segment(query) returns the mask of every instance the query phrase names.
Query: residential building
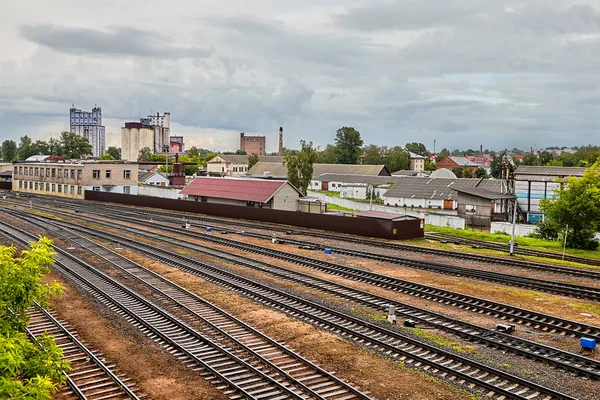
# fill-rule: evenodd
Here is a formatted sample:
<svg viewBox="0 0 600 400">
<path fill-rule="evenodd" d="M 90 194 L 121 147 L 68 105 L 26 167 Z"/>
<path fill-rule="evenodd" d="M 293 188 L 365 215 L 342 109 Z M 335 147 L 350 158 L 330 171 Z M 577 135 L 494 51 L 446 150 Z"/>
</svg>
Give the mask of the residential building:
<svg viewBox="0 0 600 400">
<path fill-rule="evenodd" d="M 148 117 L 140 119 L 140 122 L 146 125 L 148 125 L 163 128 L 169 138 L 170 134 L 170 112 L 166 112 L 161 116 L 157 111 L 156 115 L 149 115 Z"/>
<path fill-rule="evenodd" d="M 101 107 L 94 106 L 91 112 L 84 111 L 77 109 L 73 106 L 70 110 L 70 126 L 69 130 L 74 133 L 87 139 L 92 147 L 92 157 L 99 157 L 105 152 L 105 128 L 102 124 L 102 111 Z"/>
<path fill-rule="evenodd" d="M 361 164 L 357 165 L 347 164 L 313 164 L 313 174 L 311 182 L 308 188 L 310 190 L 328 190 L 327 188 L 323 189 L 323 185 L 320 177 L 324 174 L 357 175 L 382 176 L 392 176 L 384 165 L 365 165 Z M 250 176 L 260 178 L 287 179 L 287 168 L 283 163 L 263 162 L 259 162 L 248 171 L 247 175 Z"/>
<path fill-rule="evenodd" d="M 170 185 L 169 178 L 165 175 L 159 172 L 151 171 L 144 174 L 139 177 L 139 182 L 144 185 L 162 186 L 166 187 Z"/>
<path fill-rule="evenodd" d="M 437 163 L 436 169 L 445 168 L 451 170 L 457 167 L 461 168 L 470 169 L 474 172 L 479 168 L 484 166 L 482 165 L 471 161 L 464 157 L 449 156 Z"/>
<path fill-rule="evenodd" d="M 121 129 L 121 154 L 123 160 L 132 161 L 137 161 L 141 150 L 146 147 L 150 148 L 153 154 L 165 153 L 169 151 L 170 144 L 169 135 L 169 129 L 158 126 L 145 124 L 141 122 L 127 122 Z"/>
<path fill-rule="evenodd" d="M 425 157 L 411 152 L 409 152 L 410 158 L 410 170 L 420 172 L 425 170 Z"/>
<path fill-rule="evenodd" d="M 574 167 L 544 166 L 518 166 L 514 173 L 515 185 L 514 189 L 518 204 L 518 209 L 526 223 L 538 223 L 543 217 L 539 204 L 541 199 L 552 198 L 555 190 L 559 189 L 561 182 L 566 180 L 568 176 L 582 177 L 586 168 Z"/>
<path fill-rule="evenodd" d="M 245 176 L 249 170 L 249 155 L 230 155 L 220 154 L 207 161 L 207 174 L 210 176 L 235 176 L 233 177 Z M 259 156 L 259 160 L 266 162 L 270 162 L 283 164 L 284 157 L 280 156 L 264 156 Z"/>
<path fill-rule="evenodd" d="M 248 154 L 256 154 L 260 156 L 266 154 L 266 136 L 247 136 L 242 132 L 240 135 L 240 150 L 244 151 Z"/>
<path fill-rule="evenodd" d="M 176 153 L 183 154 L 185 151 L 185 147 L 184 140 L 183 136 L 171 136 L 170 139 L 170 153 Z"/>
<path fill-rule="evenodd" d="M 488 179 L 469 179 L 433 178 L 405 177 L 392 186 L 382 197 L 385 205 L 429 209 L 435 209 L 456 210 L 458 207 L 458 194 L 454 189 L 475 188 L 486 189 L 496 193 L 501 193 L 501 181 Z"/>
<path fill-rule="evenodd" d="M 182 195 L 187 195 L 189 200 L 208 203 L 228 204 L 229 205 L 293 211 L 298 211 L 298 199 L 302 197 L 302 193 L 287 181 L 238 178 L 198 177 L 180 191 Z"/>
<path fill-rule="evenodd" d="M 13 166 L 13 175 L 12 190 L 16 192 L 31 193 L 80 199 L 85 199 L 85 190 L 130 194 L 137 194 L 138 182 L 138 164 L 121 161 L 75 160 L 61 162 L 16 162 Z"/>
</svg>

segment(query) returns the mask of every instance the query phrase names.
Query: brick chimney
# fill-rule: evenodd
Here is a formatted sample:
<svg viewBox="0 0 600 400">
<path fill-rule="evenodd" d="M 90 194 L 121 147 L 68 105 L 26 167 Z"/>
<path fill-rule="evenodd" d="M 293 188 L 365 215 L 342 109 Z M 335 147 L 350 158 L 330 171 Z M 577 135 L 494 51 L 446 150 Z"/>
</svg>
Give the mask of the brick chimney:
<svg viewBox="0 0 600 400">
<path fill-rule="evenodd" d="M 278 154 L 279 156 L 283 156 L 283 127 L 280 127 L 279 130 L 279 147 Z"/>
</svg>

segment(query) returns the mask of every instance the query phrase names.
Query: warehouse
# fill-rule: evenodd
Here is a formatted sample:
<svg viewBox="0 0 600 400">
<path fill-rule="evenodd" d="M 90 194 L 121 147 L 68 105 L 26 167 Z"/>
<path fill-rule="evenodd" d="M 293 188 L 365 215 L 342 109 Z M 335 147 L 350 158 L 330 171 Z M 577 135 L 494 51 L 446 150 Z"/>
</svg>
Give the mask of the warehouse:
<svg viewBox="0 0 600 400">
<path fill-rule="evenodd" d="M 298 199 L 302 197 L 302 193 L 287 181 L 238 178 L 198 177 L 180 191 L 182 195 L 187 195 L 189 200 L 198 202 L 226 204 L 230 205 L 293 211 L 298 211 Z"/>
<path fill-rule="evenodd" d="M 537 223 L 542 219 L 542 215 L 539 205 L 541 199 L 548 198 L 552 198 L 555 189 L 560 187 L 561 181 L 565 181 L 568 176 L 582 177 L 586 168 L 574 167 L 546 166 L 519 166 L 514 173 L 515 183 L 515 192 L 520 212 L 524 220 L 528 223 Z"/>
</svg>

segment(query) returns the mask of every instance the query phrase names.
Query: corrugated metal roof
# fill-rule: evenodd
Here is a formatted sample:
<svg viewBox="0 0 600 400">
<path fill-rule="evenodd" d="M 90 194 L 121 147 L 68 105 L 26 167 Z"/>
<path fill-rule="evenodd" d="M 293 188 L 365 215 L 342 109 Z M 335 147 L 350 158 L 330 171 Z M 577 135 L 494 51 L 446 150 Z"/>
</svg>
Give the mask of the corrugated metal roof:
<svg viewBox="0 0 600 400">
<path fill-rule="evenodd" d="M 256 179 L 223 178 L 205 177 L 198 177 L 181 190 L 181 194 L 196 196 L 203 196 L 207 197 L 265 203 L 269 201 L 279 189 L 285 185 L 293 186 L 286 181 L 280 181 Z"/>
<path fill-rule="evenodd" d="M 389 190 L 385 193 L 384 197 L 427 199 L 453 199 L 457 199 L 459 195 L 452 189 L 457 188 L 472 188 L 476 187 L 489 190 L 497 193 L 501 192 L 501 180 L 467 178 L 461 179 L 444 179 L 411 177 L 406 177 L 399 181 Z"/>
<path fill-rule="evenodd" d="M 464 157 L 452 156 L 448 157 L 455 162 L 460 166 L 480 166 L 480 164 L 473 162 Z"/>
<path fill-rule="evenodd" d="M 579 177 L 583 176 L 586 168 L 580 167 L 572 167 L 550 166 L 520 166 L 514 171 L 515 176 L 520 175 L 534 175 L 557 176 L 575 176 Z"/>
<path fill-rule="evenodd" d="M 218 154 L 207 162 L 217 162 L 213 161 L 216 157 L 220 157 L 227 162 L 233 164 L 248 164 L 248 155 L 230 155 Z M 259 161 L 264 162 L 283 163 L 285 157 L 281 156 L 259 156 Z"/>
<path fill-rule="evenodd" d="M 358 183 L 367 183 L 378 184 L 393 183 L 400 179 L 404 177 L 386 176 L 358 175 L 356 174 L 341 174 L 325 173 L 320 176 L 320 180 L 326 182 Z"/>
<path fill-rule="evenodd" d="M 517 197 L 513 195 L 499 193 L 491 190 L 479 188 L 478 186 L 474 188 L 454 188 L 454 190 L 460 193 L 464 193 L 470 195 L 487 199 L 492 200 L 510 199 L 514 199 Z"/>
<path fill-rule="evenodd" d="M 314 164 L 312 180 L 319 180 L 321 175 L 326 173 L 337 174 L 352 175 L 391 176 L 385 165 L 370 165 L 328 164 Z M 283 177 L 287 177 L 287 168 L 283 163 L 259 162 L 247 172 L 247 176 L 262 176 Z"/>
</svg>

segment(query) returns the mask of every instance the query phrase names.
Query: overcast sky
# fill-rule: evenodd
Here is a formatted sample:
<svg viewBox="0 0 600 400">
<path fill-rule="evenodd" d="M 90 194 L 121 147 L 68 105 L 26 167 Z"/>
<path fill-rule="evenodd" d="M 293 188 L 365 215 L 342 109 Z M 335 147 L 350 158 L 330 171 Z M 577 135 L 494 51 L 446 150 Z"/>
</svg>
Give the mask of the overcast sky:
<svg viewBox="0 0 600 400">
<path fill-rule="evenodd" d="M 46 140 L 67 129 L 70 104 L 89 111 L 96 103 L 103 109 L 108 145 L 120 146 L 120 127 L 125 121 L 158 112 L 171 111 L 172 133 L 185 135 L 187 148 L 193 145 L 219 150 L 237 150 L 239 132 L 267 135 L 268 151 L 276 151 L 278 127 L 284 126 L 286 147 L 296 147 L 302 138 L 321 146 L 333 142 L 337 128 L 350 125 L 360 131 L 366 144 L 399 145 L 415 141 L 438 147 L 495 149 L 530 146 L 600 144 L 600 1 L 541 0 L 525 1 L 478 0 L 405 0 L 401 1 L 315 0 L 289 1 L 245 0 L 94 0 L 13 0 L 0 8 L 0 107 L 1 139 L 18 139 L 23 135 Z"/>
</svg>

